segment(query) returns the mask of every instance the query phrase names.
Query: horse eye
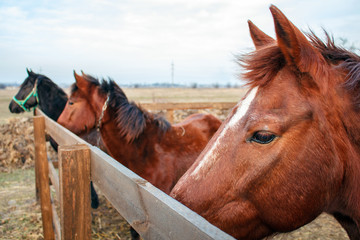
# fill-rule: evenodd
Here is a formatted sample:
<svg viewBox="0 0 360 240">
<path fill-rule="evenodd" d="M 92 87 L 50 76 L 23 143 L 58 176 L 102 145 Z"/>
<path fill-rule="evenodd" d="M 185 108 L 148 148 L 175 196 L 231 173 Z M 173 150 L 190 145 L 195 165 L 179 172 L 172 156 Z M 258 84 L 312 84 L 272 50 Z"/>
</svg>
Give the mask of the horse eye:
<svg viewBox="0 0 360 240">
<path fill-rule="evenodd" d="M 255 132 L 253 136 L 251 137 L 250 141 L 253 141 L 257 143 L 263 144 L 267 144 L 273 141 L 276 137 L 277 136 L 269 132 L 263 131 L 257 131 L 259 132 Z"/>
<path fill-rule="evenodd" d="M 74 103 L 71 101 L 68 102 L 69 105 L 73 105 Z"/>
</svg>

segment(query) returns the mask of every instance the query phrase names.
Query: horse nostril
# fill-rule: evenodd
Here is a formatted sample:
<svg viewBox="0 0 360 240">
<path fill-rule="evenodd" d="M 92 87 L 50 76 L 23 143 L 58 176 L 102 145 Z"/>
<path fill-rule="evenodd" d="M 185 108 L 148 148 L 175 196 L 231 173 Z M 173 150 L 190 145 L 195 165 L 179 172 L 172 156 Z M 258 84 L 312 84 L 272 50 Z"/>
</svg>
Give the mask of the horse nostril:
<svg viewBox="0 0 360 240">
<path fill-rule="evenodd" d="M 20 113 L 24 111 L 12 100 L 11 101 L 9 105 L 9 111 L 12 113 Z"/>
</svg>

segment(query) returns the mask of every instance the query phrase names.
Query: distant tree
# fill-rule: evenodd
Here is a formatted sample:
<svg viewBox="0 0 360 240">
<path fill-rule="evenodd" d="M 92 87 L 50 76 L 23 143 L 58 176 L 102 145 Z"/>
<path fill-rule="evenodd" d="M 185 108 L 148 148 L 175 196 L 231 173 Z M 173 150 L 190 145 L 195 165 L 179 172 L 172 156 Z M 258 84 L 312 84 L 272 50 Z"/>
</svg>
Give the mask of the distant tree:
<svg viewBox="0 0 360 240">
<path fill-rule="evenodd" d="M 226 88 L 231 88 L 232 87 L 231 83 L 227 83 L 226 86 Z"/>
<path fill-rule="evenodd" d="M 191 88 L 196 89 L 198 87 L 197 83 L 192 83 L 191 86 Z"/>
<path fill-rule="evenodd" d="M 0 82 L 0 89 L 5 89 L 6 87 L 6 85 L 5 84 L 1 84 Z"/>
<path fill-rule="evenodd" d="M 219 84 L 218 83 L 214 83 L 213 86 L 213 88 L 219 88 Z"/>
<path fill-rule="evenodd" d="M 134 84 L 134 88 L 139 88 L 140 86 L 140 84 L 136 84 L 138 83 Z"/>
</svg>

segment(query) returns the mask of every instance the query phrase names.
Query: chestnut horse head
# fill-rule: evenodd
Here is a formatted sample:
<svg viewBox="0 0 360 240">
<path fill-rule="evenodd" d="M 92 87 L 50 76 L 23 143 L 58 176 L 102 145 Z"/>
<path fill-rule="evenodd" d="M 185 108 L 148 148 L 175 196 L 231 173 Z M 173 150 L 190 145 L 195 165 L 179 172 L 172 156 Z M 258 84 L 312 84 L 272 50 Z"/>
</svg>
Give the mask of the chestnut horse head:
<svg viewBox="0 0 360 240">
<path fill-rule="evenodd" d="M 327 33 L 327 43 L 323 42 L 313 34 L 308 34 L 308 38 L 295 27 L 275 5 L 270 8 L 275 23 L 276 41 L 249 22 L 250 33 L 256 48 L 254 52 L 239 58 L 240 64 L 247 70 L 244 75 L 250 89 L 244 98 L 232 111 L 207 146 L 194 163 L 173 188 L 171 195 L 204 217 L 215 225 L 237 238 L 244 239 L 259 239 L 277 232 L 288 232 L 308 223 L 324 211 L 332 214 L 344 227 L 351 239 L 359 239 L 360 215 L 360 107 L 360 57 L 335 45 Z"/>
<path fill-rule="evenodd" d="M 92 129 L 96 128 L 96 119 L 98 118 L 101 111 L 101 106 L 104 102 L 99 103 L 99 99 L 100 95 L 105 95 L 107 94 L 102 94 L 98 91 L 98 87 L 100 84 L 98 80 L 89 75 L 79 76 L 74 70 L 74 74 L 76 81 L 71 87 L 71 95 L 66 105 L 64 110 L 58 119 L 58 123 L 64 126 L 68 129 L 74 133 L 78 135 L 88 133 Z"/>
</svg>

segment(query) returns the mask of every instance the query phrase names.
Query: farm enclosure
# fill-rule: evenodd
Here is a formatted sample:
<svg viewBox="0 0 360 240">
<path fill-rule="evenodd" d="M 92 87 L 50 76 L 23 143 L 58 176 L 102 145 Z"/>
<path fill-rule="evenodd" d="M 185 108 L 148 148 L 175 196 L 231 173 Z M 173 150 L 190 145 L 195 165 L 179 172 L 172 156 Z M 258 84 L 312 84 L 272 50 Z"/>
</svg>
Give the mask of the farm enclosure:
<svg viewBox="0 0 360 240">
<path fill-rule="evenodd" d="M 290 234 L 282 235 L 278 235 L 275 239 L 319 239 L 317 238 L 326 239 L 346 239 L 346 236 L 344 232 L 333 219 L 326 215 L 322 215 L 317 220 L 301 229 Z M 162 91 L 170 96 L 176 96 L 176 94 L 182 95 L 184 99 L 180 100 L 177 102 L 184 101 L 183 102 L 192 100 L 190 96 L 194 94 L 196 101 L 200 101 L 199 96 L 206 95 L 208 90 L 208 99 L 216 99 L 216 101 L 227 101 L 221 96 L 234 96 L 228 101 L 236 101 L 240 99 L 240 95 L 242 94 L 241 89 L 184 89 L 181 90 L 177 89 L 167 89 Z M 93 211 L 93 219 L 97 213 L 97 215 L 102 215 L 101 218 L 96 218 L 98 222 L 93 223 L 93 239 L 104 239 L 108 238 L 119 239 L 115 234 L 111 235 L 108 233 L 104 233 L 104 226 L 101 230 L 99 222 L 107 223 L 115 228 L 115 226 L 110 224 L 117 224 L 122 227 L 116 229 L 123 229 L 127 232 L 127 228 L 123 226 L 124 223 L 120 221 L 113 209 L 110 206 L 101 210 L 105 211 L 109 210 L 113 212 L 109 215 L 107 212 L 98 213 Z M 143 102 L 150 102 L 153 100 L 156 102 L 166 102 L 164 98 L 154 97 L 151 94 L 151 89 L 131 89 L 128 93 L 128 89 L 126 89 L 126 94 L 130 97 L 128 98 L 136 100 L 135 94 L 140 92 L 139 97 L 143 98 Z M 175 112 L 175 121 L 179 121 L 185 115 L 197 110 L 179 111 Z M 14 208 L 13 202 L 8 202 L 12 200 L 11 196 L 0 200 L 5 203 L 0 206 L 4 206 L 4 209 Z M 6 228 L 7 224 L 5 220 L 0 226 L 1 229 L 0 236 L 1 237 L 6 235 L 2 235 L 2 230 Z M 214 113 L 222 115 L 221 118 L 223 119 L 227 113 L 225 112 L 220 112 L 215 110 Z M 39 221 L 38 216 L 36 216 L 30 224 L 34 224 Z M 26 179 L 27 182 L 33 181 L 31 180 L 31 173 Z M 14 224 L 14 232 L 19 225 L 19 223 Z M 102 204 L 107 205 L 106 200 L 102 199 Z M 98 236 L 94 231 L 98 231 L 97 233 L 102 232 Z M 4 104 L 8 112 L 7 106 L 8 102 Z M 115 221 L 109 223 L 112 218 Z M 33 238 L 29 236 L 29 239 L 36 239 L 38 238 Z M 151 95 L 146 95 L 147 91 Z M 120 239 L 125 239 L 122 235 Z M 19 239 L 15 237 L 10 239 Z M 130 94 L 134 94 L 132 98 Z M 0 216 L 4 216 L 2 212 Z M 7 191 L 2 189 L 3 192 Z M 161 89 L 156 91 L 161 91 Z M 10 100 L 9 96 L 8 101 Z"/>
</svg>

